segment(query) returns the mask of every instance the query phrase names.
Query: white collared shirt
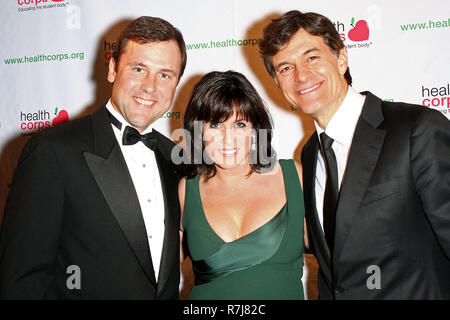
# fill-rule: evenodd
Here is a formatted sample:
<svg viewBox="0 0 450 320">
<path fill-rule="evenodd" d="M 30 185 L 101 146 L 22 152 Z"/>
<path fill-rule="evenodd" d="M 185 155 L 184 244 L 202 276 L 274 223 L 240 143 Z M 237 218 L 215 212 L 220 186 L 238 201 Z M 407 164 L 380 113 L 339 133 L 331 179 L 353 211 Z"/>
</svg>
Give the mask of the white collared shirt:
<svg viewBox="0 0 450 320">
<path fill-rule="evenodd" d="M 160 177 L 154 152 L 146 146 L 140 141 L 133 145 L 122 145 L 122 137 L 124 129 L 129 124 L 118 111 L 116 111 L 109 100 L 106 107 L 113 116 L 122 123 L 121 131 L 111 124 L 129 170 L 137 195 L 145 224 L 156 280 L 158 280 L 159 270 L 163 244 L 165 227 L 164 220 L 164 200 Z M 152 131 L 152 127 L 150 126 L 141 133 L 144 134 Z"/>
<path fill-rule="evenodd" d="M 344 176 L 350 149 L 357 123 L 360 116 L 365 99 L 366 98 L 350 86 L 341 105 L 328 123 L 326 130 L 323 130 L 315 120 L 315 124 L 318 136 L 324 131 L 328 136 L 334 140 L 332 147 L 335 154 L 338 168 L 339 190 Z M 316 206 L 320 222 L 323 229 L 323 206 L 326 181 L 326 170 L 322 154 L 319 150 L 316 169 L 315 186 Z"/>
</svg>

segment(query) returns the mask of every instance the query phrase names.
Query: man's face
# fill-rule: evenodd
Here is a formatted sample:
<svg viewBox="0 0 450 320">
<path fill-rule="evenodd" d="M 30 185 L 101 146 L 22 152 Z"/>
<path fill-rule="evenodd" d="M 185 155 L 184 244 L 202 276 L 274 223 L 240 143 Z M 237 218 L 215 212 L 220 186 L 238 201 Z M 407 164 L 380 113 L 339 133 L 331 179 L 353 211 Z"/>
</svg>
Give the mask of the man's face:
<svg viewBox="0 0 450 320">
<path fill-rule="evenodd" d="M 347 55 L 345 49 L 341 50 L 338 58 L 326 44 L 321 37 L 314 36 L 302 29 L 296 32 L 288 43 L 280 49 L 278 53 L 272 57 L 277 82 L 287 100 L 294 106 L 298 107 L 306 114 L 308 114 L 315 118 L 320 124 L 325 123 L 325 127 L 344 99 L 347 91 L 347 85 L 344 75 L 347 68 Z"/>
<path fill-rule="evenodd" d="M 178 84 L 181 61 L 181 56 L 179 48 L 175 40 L 140 44 L 134 41 L 129 40 L 121 56 L 117 68 L 113 57 L 110 61 L 107 80 L 113 84 L 112 93 L 112 105 L 128 122 L 140 132 L 144 130 L 168 110 L 171 106 L 177 84 Z"/>
</svg>

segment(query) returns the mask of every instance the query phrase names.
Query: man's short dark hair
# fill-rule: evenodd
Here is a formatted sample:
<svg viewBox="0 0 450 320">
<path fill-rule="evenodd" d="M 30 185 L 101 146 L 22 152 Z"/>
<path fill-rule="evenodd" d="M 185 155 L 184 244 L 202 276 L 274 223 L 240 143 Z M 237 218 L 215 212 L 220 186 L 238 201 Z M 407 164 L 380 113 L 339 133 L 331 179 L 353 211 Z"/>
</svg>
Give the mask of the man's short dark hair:
<svg viewBox="0 0 450 320">
<path fill-rule="evenodd" d="M 179 79 L 183 75 L 187 59 L 185 43 L 181 32 L 167 21 L 163 19 L 155 17 L 143 16 L 131 22 L 121 33 L 117 41 L 117 46 L 113 53 L 113 57 L 116 63 L 115 66 L 118 68 L 119 60 L 128 41 L 131 40 L 141 44 L 166 41 L 174 40 L 177 42 L 181 55 L 181 63 L 179 73 Z"/>
<path fill-rule="evenodd" d="M 334 25 L 327 17 L 313 12 L 303 13 L 297 10 L 293 10 L 286 13 L 277 19 L 273 19 L 263 30 L 263 39 L 259 42 L 261 58 L 263 58 L 265 66 L 270 75 L 275 79 L 275 71 L 272 61 L 272 57 L 277 54 L 281 47 L 288 43 L 293 36 L 298 30 L 303 29 L 311 35 L 321 37 L 337 58 L 339 55 L 339 51 L 345 46 Z M 352 78 L 348 67 L 344 76 L 348 85 L 352 85 Z"/>
</svg>

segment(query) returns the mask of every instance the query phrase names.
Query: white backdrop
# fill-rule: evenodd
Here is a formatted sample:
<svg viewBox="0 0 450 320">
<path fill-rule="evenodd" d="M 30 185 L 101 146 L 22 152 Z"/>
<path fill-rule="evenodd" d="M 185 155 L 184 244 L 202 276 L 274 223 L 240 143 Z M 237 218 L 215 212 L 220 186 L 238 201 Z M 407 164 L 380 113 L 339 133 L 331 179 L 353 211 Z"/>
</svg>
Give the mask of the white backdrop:
<svg viewBox="0 0 450 320">
<path fill-rule="evenodd" d="M 185 107 L 193 87 L 202 75 L 213 70 L 225 71 L 231 69 L 241 72 L 253 83 L 267 104 L 274 120 L 274 146 L 280 158 L 299 158 L 301 148 L 314 129 L 312 120 L 291 108 L 266 72 L 259 56 L 256 40 L 261 37 L 261 30 L 271 19 L 289 10 L 312 11 L 327 15 L 334 23 L 348 49 L 350 68 L 355 88 L 360 91 L 369 90 L 383 99 L 421 104 L 439 110 L 450 119 L 450 5 L 448 0 L 421 1 L 417 0 L 358 0 L 329 1 L 261 0 L 167 0 L 163 1 L 141 0 L 2 0 L 0 63 L 2 84 L 0 88 L 2 99 L 0 118 L 0 219 L 17 159 L 25 142 L 36 130 L 55 125 L 59 120 L 73 119 L 91 112 L 109 99 L 110 87 L 106 80 L 107 63 L 119 32 L 130 20 L 143 15 L 157 16 L 166 19 L 182 31 L 188 48 L 188 61 L 172 110 L 157 122 L 156 128 L 168 135 L 181 126 Z M 368 28 L 363 28 L 361 20 L 367 21 Z"/>
</svg>

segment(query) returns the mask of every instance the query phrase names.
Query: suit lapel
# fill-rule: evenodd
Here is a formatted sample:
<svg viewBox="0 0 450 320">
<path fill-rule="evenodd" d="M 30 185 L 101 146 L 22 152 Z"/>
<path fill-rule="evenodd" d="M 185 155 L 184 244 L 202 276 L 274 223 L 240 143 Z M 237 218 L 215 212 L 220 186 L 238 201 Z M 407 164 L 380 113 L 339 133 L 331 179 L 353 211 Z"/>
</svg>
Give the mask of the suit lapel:
<svg viewBox="0 0 450 320">
<path fill-rule="evenodd" d="M 105 199 L 127 239 L 136 257 L 150 281 L 156 288 L 156 283 L 144 221 L 135 189 L 124 158 L 117 142 L 110 124 L 108 120 L 105 107 L 103 107 L 92 115 L 92 125 L 94 144 L 94 148 L 93 152 L 85 151 L 84 156 L 90 170 L 103 194 Z"/>
<path fill-rule="evenodd" d="M 378 160 L 383 144 L 386 132 L 377 128 L 383 120 L 381 101 L 370 93 L 365 92 L 366 98 L 361 115 L 357 123 L 352 143 L 346 168 L 346 172 L 341 186 L 336 214 L 336 232 L 334 258 L 334 262 L 337 262 L 341 254 L 358 209 Z"/>
<path fill-rule="evenodd" d="M 165 228 L 164 239 L 158 281 L 158 295 L 163 292 L 168 284 L 168 279 L 173 277 L 173 265 L 178 266 L 179 263 L 174 262 L 174 257 L 179 257 L 179 226 L 180 216 L 175 214 L 180 211 L 176 209 L 179 207 L 178 192 L 178 178 L 176 169 L 170 159 L 171 151 L 173 146 L 172 142 L 166 144 L 166 138 L 154 129 L 158 135 L 158 148 L 155 152 L 155 155 L 158 167 L 164 199 L 164 207 L 165 217 L 164 222 Z"/>
<path fill-rule="evenodd" d="M 330 252 L 324 236 L 323 230 L 321 226 L 317 210 L 315 192 L 315 183 L 317 159 L 319 150 L 319 143 L 316 131 L 311 137 L 302 154 L 302 158 L 304 187 L 306 214 L 309 230 L 315 250 L 317 250 L 316 257 L 319 261 L 321 270 L 329 282 L 330 287 L 331 289 L 331 261 Z"/>
</svg>

